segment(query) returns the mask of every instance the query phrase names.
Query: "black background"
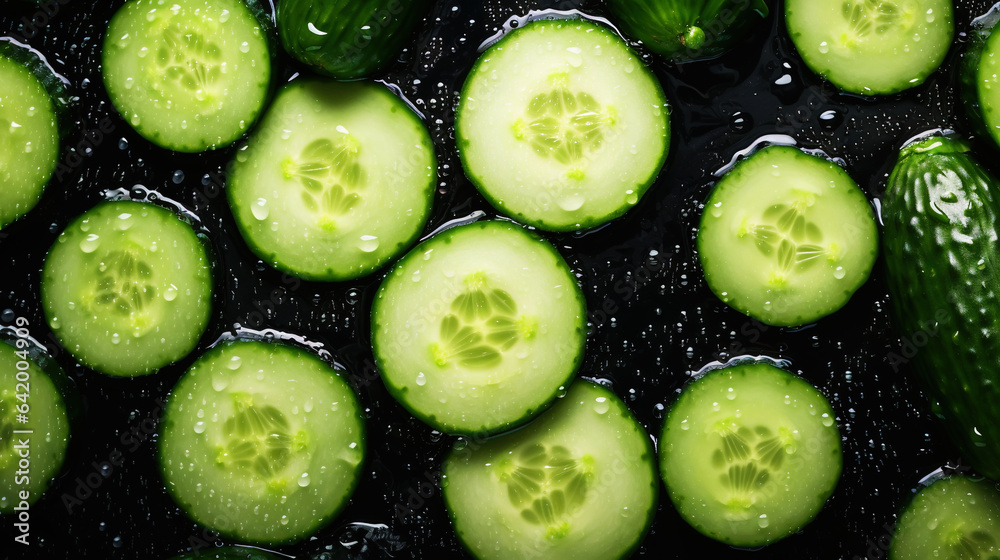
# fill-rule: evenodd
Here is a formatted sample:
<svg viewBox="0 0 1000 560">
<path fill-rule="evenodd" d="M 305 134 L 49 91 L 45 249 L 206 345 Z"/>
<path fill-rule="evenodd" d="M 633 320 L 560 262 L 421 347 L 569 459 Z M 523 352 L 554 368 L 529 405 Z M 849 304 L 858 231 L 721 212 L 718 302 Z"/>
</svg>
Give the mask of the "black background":
<svg viewBox="0 0 1000 560">
<path fill-rule="evenodd" d="M 382 274 L 340 285 L 302 282 L 262 265 L 238 236 L 221 187 L 233 148 L 203 155 L 173 154 L 145 142 L 111 108 L 100 78 L 100 50 L 109 17 L 124 2 L 65 1 L 34 33 L 22 24 L 39 10 L 29 4 L 0 2 L 0 36 L 20 34 L 68 81 L 75 97 L 63 161 L 79 161 L 70 152 L 91 129 L 114 128 L 80 157 L 81 163 L 52 181 L 36 210 L 0 233 L 0 323 L 10 325 L 15 316 L 29 319 L 31 335 L 45 345 L 68 374 L 78 399 L 65 469 L 49 492 L 31 508 L 31 546 L 14 545 L 13 517 L 0 517 L 0 552 L 8 558 L 164 558 L 214 541 L 168 498 L 157 468 L 155 434 L 137 445 L 122 445 L 123 433 L 153 427 L 159 403 L 193 359 L 234 325 L 298 334 L 325 346 L 358 389 L 368 417 L 368 461 L 359 489 L 341 516 L 311 539 L 279 551 L 301 558 L 461 558 L 464 554 L 449 525 L 438 491 L 426 481 L 436 480 L 441 457 L 454 442 L 411 418 L 386 392 L 371 363 L 368 312 Z M 659 433 L 664 411 L 693 372 L 713 361 L 740 355 L 764 355 L 785 360 L 831 399 L 843 437 L 845 467 L 838 489 L 818 518 L 801 532 L 756 553 L 728 548 L 698 534 L 677 516 L 664 492 L 654 525 L 638 554 L 669 558 L 883 558 L 895 517 L 925 474 L 960 459 L 939 430 L 908 369 L 891 367 L 889 353 L 900 353 L 901 341 L 891 330 L 881 260 L 872 277 L 844 309 L 814 325 L 794 330 L 764 327 L 725 307 L 708 292 L 694 253 L 694 232 L 715 171 L 766 134 L 787 134 L 840 160 L 873 200 L 878 198 L 898 147 L 914 134 L 940 127 L 969 131 L 956 97 L 956 66 L 970 21 L 990 8 L 986 0 L 959 0 L 956 7 L 957 40 L 941 72 L 911 91 L 874 100 L 839 93 L 806 70 L 786 35 L 781 17 L 770 16 L 754 35 L 728 55 L 712 61 L 673 66 L 638 49 L 660 77 L 672 106 L 672 155 L 655 186 L 631 213 L 606 227 L 580 235 L 547 235 L 578 273 L 591 313 L 591 329 L 581 375 L 602 381 L 620 395 L 652 434 Z M 104 191 L 141 185 L 181 204 L 199 216 L 218 258 L 216 310 L 207 332 L 193 356 L 154 375 L 132 379 L 111 378 L 82 368 L 55 343 L 41 313 L 38 284 L 45 252 L 69 221 L 104 198 Z M 398 86 L 425 116 L 439 155 L 439 188 L 427 234 L 446 222 L 479 211 L 496 215 L 462 174 L 451 131 L 458 91 L 481 43 L 511 18 L 539 8 L 580 9 L 591 15 L 608 16 L 599 1 L 438 0 L 407 50 L 379 77 Z M 125 461 L 70 513 L 60 499 L 117 450 Z M 980 142 L 975 155 L 992 167 L 997 152 Z M 287 79 L 299 70 L 286 58 L 279 58 L 279 79 Z"/>
</svg>

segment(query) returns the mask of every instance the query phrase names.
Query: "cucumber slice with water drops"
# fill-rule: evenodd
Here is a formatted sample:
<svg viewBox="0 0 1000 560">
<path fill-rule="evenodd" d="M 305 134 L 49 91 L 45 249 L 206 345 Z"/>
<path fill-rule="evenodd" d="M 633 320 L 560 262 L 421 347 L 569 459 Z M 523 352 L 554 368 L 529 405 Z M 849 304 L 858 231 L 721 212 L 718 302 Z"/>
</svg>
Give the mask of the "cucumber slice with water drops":
<svg viewBox="0 0 1000 560">
<path fill-rule="evenodd" d="M 669 138 L 667 103 L 658 80 L 617 35 L 602 26 L 583 20 L 535 20 L 511 32 L 481 55 L 465 82 L 456 115 L 457 145 L 467 175 L 489 201 L 500 211 L 524 223 L 546 230 L 567 231 L 594 227 L 618 217 L 637 204 L 654 181 L 666 160 Z"/>
<path fill-rule="evenodd" d="M 786 0 L 785 9 L 787 29 L 801 57 L 810 68 L 844 91 L 866 95 L 879 95 L 895 93 L 919 85 L 941 65 L 951 45 L 954 33 L 952 0 Z"/>
<path fill-rule="evenodd" d="M 65 404 L 54 383 L 29 355 L 27 340 L 20 338 L 8 343 L 0 342 L 0 513 L 12 513 L 19 505 L 21 511 L 25 509 L 21 502 L 34 503 L 48 487 L 51 479 L 59 473 L 65 457 L 69 436 L 69 425 Z M 28 469 L 20 463 L 27 452 Z M 21 492 L 28 492 L 28 498 L 22 501 Z M 21 417 L 27 417 L 27 422 L 19 421 Z M 29 432 L 19 434 L 14 431 Z"/>
<path fill-rule="evenodd" d="M 62 232 L 46 257 L 41 283 L 42 302 L 48 324 L 64 347 L 86 366 L 113 376 L 133 376 L 151 373 L 188 355 L 195 347 L 207 326 L 212 307 L 213 284 L 209 257 L 205 247 L 190 225 L 182 221 L 171 211 L 156 205 L 123 200 L 102 203 L 79 217 Z"/>
<path fill-rule="evenodd" d="M 800 530 L 816 516 L 837 485 L 842 466 L 840 437 L 832 408 L 824 396 L 805 380 L 766 363 L 737 365 L 710 372 L 688 385 L 668 413 L 660 441 L 660 471 L 675 507 L 686 521 L 706 536 L 734 546 L 749 547 L 764 546 Z"/>
<path fill-rule="evenodd" d="M 794 326 L 811 323 L 841 308 L 868 278 L 877 256 L 878 240 L 873 211 L 865 195 L 843 169 L 831 162 L 789 146 L 768 146 L 740 162 L 719 181 L 706 203 L 697 237 L 699 256 L 709 287 L 723 301 L 734 308 L 769 325 Z"/>
<path fill-rule="evenodd" d="M 890 551 L 890 560 L 922 560 L 930 558 L 938 558 L 942 560 L 988 560 L 1000 558 L 1000 493 L 995 482 L 986 479 L 976 480 L 961 475 L 937 480 L 920 491 L 906 508 L 899 520 Z"/>
<path fill-rule="evenodd" d="M 268 264 L 293 275 L 311 280 L 342 281 L 370 274 L 410 246 L 423 230 L 433 201 L 437 163 L 429 133 L 417 115 L 387 88 L 374 84 L 300 80 L 284 86 L 245 151 L 238 152 L 226 191 L 240 231 L 252 250 Z"/>
<path fill-rule="evenodd" d="M 994 145 L 1000 146 L 1000 76 L 1000 33 L 995 32 L 997 23 L 1000 18 L 1000 9 L 994 8 L 986 15 L 976 20 L 969 34 L 971 39 L 967 50 L 963 56 L 961 68 L 962 86 L 962 95 L 965 107 L 977 129 L 992 139 Z"/>
<path fill-rule="evenodd" d="M 31 68 L 37 68 L 39 72 L 51 72 L 39 61 L 31 61 L 27 52 L 5 43 L 0 43 L 0 83 L 5 84 L 0 94 L 0 228 L 4 227 L 22 216 L 35 207 L 57 166 L 60 148 L 60 139 L 57 106 L 43 82 Z"/>
<path fill-rule="evenodd" d="M 176 384 L 167 402 L 160 444 L 160 464 L 168 491 L 195 521 L 219 533 L 244 542 L 276 544 L 302 540 L 333 519 L 348 502 L 358 482 L 365 453 L 363 420 L 359 403 L 348 383 L 323 361 L 308 351 L 282 344 L 243 340 L 220 344 L 202 355 Z"/>
<path fill-rule="evenodd" d="M 115 14 L 109 24 L 102 55 L 104 83 L 114 106 L 126 121 L 142 136 L 161 147 L 180 152 L 199 152 L 231 145 L 251 127 L 264 107 L 271 83 L 271 37 L 270 20 L 253 1 L 236 0 L 131 0 Z"/>
<path fill-rule="evenodd" d="M 659 486 L 655 465 L 655 456 L 649 437 L 616 394 L 592 382 L 577 381 L 557 403 L 524 429 L 482 442 L 472 442 L 451 452 L 443 464 L 443 495 L 456 531 L 463 544 L 480 560 L 500 560 L 528 558 L 613 560 L 626 557 L 639 546 L 655 515 Z"/>
<path fill-rule="evenodd" d="M 377 293 L 372 312 L 372 341 L 377 365 L 390 392 L 409 411 L 434 428 L 446 433 L 479 434 L 500 432 L 522 424 L 545 409 L 574 375 L 583 357 L 586 329 L 585 300 L 568 265 L 551 245 L 517 225 L 495 220 L 464 225 L 442 232 L 414 248 L 391 270 Z"/>
</svg>

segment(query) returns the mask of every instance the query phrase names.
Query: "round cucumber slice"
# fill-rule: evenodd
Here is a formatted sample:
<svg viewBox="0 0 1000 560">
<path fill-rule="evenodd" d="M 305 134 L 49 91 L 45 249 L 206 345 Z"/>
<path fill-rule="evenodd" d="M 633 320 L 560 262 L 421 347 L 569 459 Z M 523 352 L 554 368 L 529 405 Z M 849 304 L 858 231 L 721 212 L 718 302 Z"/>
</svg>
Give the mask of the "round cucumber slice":
<svg viewBox="0 0 1000 560">
<path fill-rule="evenodd" d="M 275 544 L 302 540 L 333 519 L 349 500 L 358 481 L 364 457 L 364 429 L 360 405 L 350 386 L 329 365 L 307 351 L 285 345 L 254 341 L 237 341 L 218 345 L 199 358 L 174 387 L 166 407 L 160 449 L 160 463 L 168 491 L 194 520 L 222 534 L 246 542 Z"/>
<path fill-rule="evenodd" d="M 443 495 L 458 536 L 473 555 L 481 560 L 505 560 L 513 558 L 591 559 L 610 560 L 626 557 L 640 544 L 655 515 L 659 486 L 651 440 L 624 404 L 611 391 L 593 383 L 578 380 L 554 406 L 522 430 L 452 451 L 443 464 Z"/>
<path fill-rule="evenodd" d="M 483 221 L 450 229 L 417 246 L 392 269 L 377 293 L 372 312 L 373 346 L 376 360 L 389 391 L 408 411 L 442 432 L 470 434 L 496 433 L 519 425 L 546 408 L 577 371 L 584 352 L 586 311 L 584 298 L 568 265 L 550 244 L 512 223 Z"/>
<path fill-rule="evenodd" d="M 161 147 L 180 152 L 200 152 L 230 145 L 252 126 L 264 106 L 270 85 L 271 73 L 270 47 L 267 33 L 258 17 L 243 0 L 130 0 L 115 15 L 109 24 L 102 55 L 104 83 L 114 106 L 126 121 L 142 136 Z"/>
<path fill-rule="evenodd" d="M 878 238 L 873 212 L 865 195 L 843 169 L 831 162 L 787 146 L 769 146 L 740 162 L 718 182 L 706 203 L 697 238 L 699 256 L 709 287 L 724 303 L 771 326 L 795 326 L 810 323 L 841 308 L 868 278 L 877 256 Z"/>
<path fill-rule="evenodd" d="M 29 212 L 38 202 L 58 163 L 60 140 L 56 110 L 52 99 L 43 84 L 23 62 L 4 55 L 7 51 L 0 49 L 0 83 L 4 83 L 4 88 L 0 93 L 0 186 L 0 229 Z"/>
<path fill-rule="evenodd" d="M 994 482 L 985 479 L 976 481 L 961 475 L 938 480 L 919 492 L 903 513 L 899 521 L 890 552 L 891 560 L 921 560 L 929 558 L 939 558 L 943 560 L 976 559 L 988 560 L 1000 557 L 1000 494 Z"/>
<path fill-rule="evenodd" d="M 59 473 L 65 457 L 69 436 L 69 424 L 64 402 L 52 380 L 29 356 L 25 339 L 17 339 L 14 346 L 0 341 L 0 513 L 10 513 L 23 502 L 34 503 L 48 487 L 51 479 Z M 20 463 L 22 458 L 29 460 L 29 468 L 25 470 Z M 28 499 L 23 501 L 20 494 L 24 491 L 28 492 Z M 19 421 L 23 415 L 27 422 Z"/>
<path fill-rule="evenodd" d="M 466 173 L 487 199 L 500 211 L 524 223 L 546 230 L 565 231 L 591 228 L 618 217 L 634 206 L 650 187 L 665 162 L 669 144 L 669 128 L 666 101 L 660 83 L 618 36 L 602 26 L 583 20 L 536 20 L 506 35 L 482 55 L 466 80 L 456 114 L 457 145 Z"/>
<path fill-rule="evenodd" d="M 999 14 L 992 12 L 985 22 L 985 28 L 975 29 L 972 34 L 974 39 L 970 44 L 969 50 L 963 58 L 963 95 L 969 102 L 965 104 L 968 111 L 978 127 L 993 139 L 995 145 L 1000 146 L 1000 60 L 1000 34 L 996 27 Z"/>
<path fill-rule="evenodd" d="M 194 348 L 207 326 L 211 310 L 213 285 L 209 258 L 205 247 L 192 228 L 167 209 L 155 205 L 130 201 L 103 202 L 79 217 L 60 234 L 46 258 L 41 281 L 41 295 L 47 322 L 63 346 L 85 365 L 108 375 L 125 376 L 149 374 L 188 355 Z"/>
<path fill-rule="evenodd" d="M 343 281 L 370 274 L 410 246 L 420 234 L 429 215 L 435 188 L 437 164 L 430 135 L 418 117 L 395 95 L 377 84 L 297 81 L 284 87 L 245 151 L 237 154 L 227 192 L 239 229 L 256 254 L 280 270 L 310 280 Z"/>
<path fill-rule="evenodd" d="M 788 32 L 805 63 L 813 70 L 842 90 L 865 95 L 879 95 L 895 93 L 919 85 L 940 66 L 951 45 L 954 33 L 952 0 L 786 0 L 785 11 Z"/>
<path fill-rule="evenodd" d="M 660 440 L 660 471 L 674 505 L 685 520 L 704 535 L 734 546 L 753 547 L 769 544 L 800 530 L 815 517 L 834 490 L 842 469 L 840 436 L 830 404 L 823 395 L 803 379 L 770 365 L 760 363 L 738 365 L 710 372 L 687 386 L 669 411 Z"/>
</svg>

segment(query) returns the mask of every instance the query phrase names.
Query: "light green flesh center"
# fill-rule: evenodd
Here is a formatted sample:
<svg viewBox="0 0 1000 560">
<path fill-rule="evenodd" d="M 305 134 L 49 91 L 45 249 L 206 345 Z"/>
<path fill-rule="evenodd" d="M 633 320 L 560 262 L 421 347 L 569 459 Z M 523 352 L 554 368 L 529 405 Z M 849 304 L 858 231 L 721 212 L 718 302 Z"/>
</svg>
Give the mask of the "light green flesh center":
<svg viewBox="0 0 1000 560">
<path fill-rule="evenodd" d="M 216 466 L 225 471 L 235 471 L 252 475 L 265 480 L 276 490 L 284 487 L 287 482 L 282 474 L 296 455 L 304 452 L 308 444 L 305 432 L 294 430 L 282 412 L 274 406 L 258 404 L 253 394 L 238 392 L 232 394 L 234 412 L 222 425 L 227 440 L 216 448 Z"/>
<path fill-rule="evenodd" d="M 0 468 L 4 468 L 13 461 L 16 460 L 12 452 L 13 440 L 13 434 L 15 427 L 15 408 L 12 402 L 14 397 L 9 392 L 5 391 L 0 394 Z"/>
<path fill-rule="evenodd" d="M 948 560 L 970 559 L 977 560 L 1000 560 L 1000 556 L 997 552 L 997 540 L 987 532 L 982 530 L 975 530 L 967 533 L 959 529 L 948 536 L 947 555 Z"/>
<path fill-rule="evenodd" d="M 179 89 L 187 92 L 196 100 L 203 103 L 204 109 L 214 112 L 218 94 L 216 87 L 222 75 L 223 58 L 220 47 L 211 40 L 212 34 L 206 33 L 207 29 L 186 25 L 186 18 L 172 17 L 165 21 L 159 33 L 153 32 L 151 36 L 159 36 L 155 48 L 153 69 L 157 75 L 150 82 L 161 95 L 167 95 Z"/>
<path fill-rule="evenodd" d="M 140 337 L 156 326 L 155 309 L 154 302 L 158 296 L 152 267 L 141 258 L 141 252 L 137 248 L 127 247 L 106 253 L 96 266 L 94 289 L 89 299 L 93 313 L 97 316 L 112 316 L 126 321 L 134 337 Z M 86 240 L 81 243 L 81 248 L 90 241 Z M 115 343 L 119 335 L 114 333 Z"/>
<path fill-rule="evenodd" d="M 754 507 L 774 491 L 767 486 L 774 484 L 771 472 L 781 468 L 785 461 L 796 452 L 797 446 L 791 431 L 783 427 L 776 433 L 764 426 L 749 427 L 738 424 L 735 418 L 728 418 L 715 425 L 712 441 L 717 445 L 712 456 L 712 465 L 718 471 L 720 483 L 726 491 L 725 507 L 727 519 L 734 521 L 744 521 L 756 517 Z M 766 516 L 759 519 L 765 523 Z"/>
<path fill-rule="evenodd" d="M 805 214 L 808 209 L 815 204 L 816 196 L 809 193 L 800 193 L 799 199 L 787 204 L 779 204 L 769 207 L 763 214 L 758 222 L 745 221 L 737 232 L 737 237 L 742 238 L 751 237 L 761 255 L 770 262 L 770 272 L 768 276 L 768 284 L 776 288 L 784 287 L 793 273 L 806 271 L 824 259 L 834 262 L 838 257 L 838 249 L 836 244 L 824 244 L 822 231 L 815 223 L 806 219 Z"/>
<path fill-rule="evenodd" d="M 521 447 L 512 454 L 497 463 L 500 481 L 506 485 L 508 497 L 512 506 L 520 511 L 520 516 L 524 521 L 542 528 L 547 539 L 561 539 L 570 533 L 569 520 L 585 501 L 586 496 L 594 481 L 594 459 L 586 453 L 580 458 L 563 446 L 548 447 L 537 443 Z"/>
<path fill-rule="evenodd" d="M 575 93 L 568 88 L 568 76 L 562 72 L 548 77 L 553 86 L 550 91 L 536 95 L 528 105 L 522 118 L 518 119 L 512 126 L 512 132 L 519 141 L 526 142 L 542 157 L 550 157 L 571 168 L 566 175 L 572 179 L 581 180 L 585 178 L 583 165 L 590 156 L 599 149 L 615 124 L 615 110 L 611 107 L 602 105 L 587 92 Z"/>
<path fill-rule="evenodd" d="M 361 201 L 358 191 L 364 188 L 366 183 L 366 173 L 359 161 L 361 143 L 349 134 L 344 134 L 335 141 L 323 138 L 315 140 L 306 146 L 298 157 L 288 156 L 281 163 L 284 177 L 288 180 L 296 180 L 301 187 L 301 198 L 303 205 L 314 215 L 318 228 L 333 232 L 337 227 L 337 221 Z"/>
<path fill-rule="evenodd" d="M 483 369 L 497 366 L 502 362 L 504 353 L 512 348 L 520 341 L 532 338 L 535 333 L 535 321 L 525 316 L 517 316 L 517 304 L 507 291 L 489 287 L 484 274 L 474 273 L 465 278 L 466 290 L 454 298 L 450 306 L 450 313 L 441 320 L 439 331 L 439 341 L 432 344 L 430 350 L 437 366 L 444 367 L 453 362 L 468 369 Z"/>
<path fill-rule="evenodd" d="M 903 15 L 902 11 L 896 3 L 882 0 L 848 0 L 842 4 L 842 15 L 849 24 L 855 39 L 863 39 L 872 35 L 882 35 L 891 30 L 902 23 Z M 850 40 L 845 37 L 845 43 L 849 44 Z"/>
</svg>

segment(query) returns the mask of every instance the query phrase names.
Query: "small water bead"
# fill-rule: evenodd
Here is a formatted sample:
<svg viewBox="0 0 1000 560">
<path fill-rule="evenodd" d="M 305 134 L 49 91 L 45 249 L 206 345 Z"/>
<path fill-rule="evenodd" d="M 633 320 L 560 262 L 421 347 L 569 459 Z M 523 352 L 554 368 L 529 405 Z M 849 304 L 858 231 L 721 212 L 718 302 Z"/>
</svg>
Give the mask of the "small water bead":
<svg viewBox="0 0 1000 560">
<path fill-rule="evenodd" d="M 219 23 L 224 23 L 229 20 L 230 16 L 230 14 L 229 10 L 223 9 L 218 19 Z"/>
<path fill-rule="evenodd" d="M 604 414 L 608 412 L 610 408 L 610 403 L 606 397 L 599 397 L 595 399 L 594 411 L 599 414 Z"/>
<path fill-rule="evenodd" d="M 241 45 L 239 49 L 242 53 L 248 53 L 250 49 L 248 42 L 244 41 Z"/>
<path fill-rule="evenodd" d="M 206 429 L 206 425 L 204 421 L 199 421 L 194 424 L 193 430 L 195 433 L 200 434 L 204 433 Z"/>
<path fill-rule="evenodd" d="M 165 290 L 163 295 L 163 299 L 168 302 L 173 301 L 177 298 L 178 293 L 178 289 L 175 284 L 170 284 L 170 286 Z"/>
<path fill-rule="evenodd" d="M 359 249 L 363 252 L 369 253 L 373 252 L 378 249 L 379 245 L 379 240 L 377 236 L 369 235 L 362 235 L 360 239 Z"/>
<path fill-rule="evenodd" d="M 92 253 L 98 249 L 101 243 L 100 238 L 97 234 L 92 233 L 87 235 L 87 237 L 81 241 L 79 245 L 81 250 L 85 253 Z"/>
<path fill-rule="evenodd" d="M 118 144 L 118 148 L 123 151 L 128 149 L 129 147 L 129 143 L 127 139 L 123 137 L 119 139 Z"/>
<path fill-rule="evenodd" d="M 826 413 L 824 413 L 821 418 L 821 422 L 824 426 L 828 427 L 832 426 L 834 422 L 832 418 Z"/>
<path fill-rule="evenodd" d="M 761 514 L 759 517 L 758 521 L 758 525 L 760 528 L 764 528 L 768 527 L 769 523 L 768 519 L 766 514 Z"/>
<path fill-rule="evenodd" d="M 111 338 L 111 342 L 116 345 L 120 343 L 121 339 L 119 333 L 112 333 Z"/>
<path fill-rule="evenodd" d="M 925 14 L 925 18 L 928 23 L 933 23 L 935 20 L 935 16 L 933 12 L 933 9 L 928 9 Z"/>
<path fill-rule="evenodd" d="M 15 312 L 11 309 L 7 308 L 0 312 L 0 320 L 7 323 L 13 322 L 15 320 L 16 316 Z"/>
<path fill-rule="evenodd" d="M 309 473 L 305 472 L 298 478 L 297 482 L 298 486 L 304 488 L 309 486 L 311 481 Z"/>
<path fill-rule="evenodd" d="M 627 190 L 625 198 L 626 203 L 630 205 L 634 205 L 638 203 L 639 198 L 637 193 L 632 190 Z"/>
<path fill-rule="evenodd" d="M 184 172 L 181 170 L 175 170 L 172 176 L 172 180 L 174 184 L 179 184 L 184 181 L 185 176 Z"/>
<path fill-rule="evenodd" d="M 418 372 L 417 377 L 416 375 L 415 383 L 419 386 L 423 386 L 427 383 L 426 376 L 423 372 Z"/>
<path fill-rule="evenodd" d="M 264 198 L 258 198 L 251 206 L 251 212 L 254 217 L 255 218 L 260 221 L 267 219 L 269 211 L 268 201 Z"/>
<path fill-rule="evenodd" d="M 228 369 L 232 370 L 236 370 L 240 368 L 242 363 L 242 360 L 240 356 L 233 356 L 227 365 Z"/>
<path fill-rule="evenodd" d="M 837 266 L 833 272 L 833 276 L 837 279 L 841 279 L 845 278 L 846 274 L 846 272 L 842 266 Z"/>
<path fill-rule="evenodd" d="M 829 47 L 828 42 L 825 41 L 821 42 L 818 48 L 819 52 L 825 54 L 829 52 Z"/>
<path fill-rule="evenodd" d="M 211 382 L 214 390 L 220 392 L 224 390 L 228 387 L 229 383 L 228 377 L 222 374 L 218 374 L 213 377 Z"/>
</svg>

